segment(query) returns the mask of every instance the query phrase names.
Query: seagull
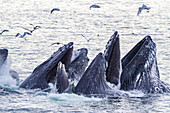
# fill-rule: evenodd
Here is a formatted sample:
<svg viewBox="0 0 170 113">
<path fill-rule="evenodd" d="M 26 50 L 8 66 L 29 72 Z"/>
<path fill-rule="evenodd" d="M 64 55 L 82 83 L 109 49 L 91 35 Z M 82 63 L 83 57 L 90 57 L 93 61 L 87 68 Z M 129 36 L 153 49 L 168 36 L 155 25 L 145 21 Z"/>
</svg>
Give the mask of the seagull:
<svg viewBox="0 0 170 113">
<path fill-rule="evenodd" d="M 147 7 L 147 6 L 143 4 L 141 8 L 140 6 L 137 14 L 138 17 L 139 15 L 142 11 L 143 10 L 145 9 L 149 11 L 150 7 Z"/>
<path fill-rule="evenodd" d="M 58 42 L 54 42 L 56 43 L 53 43 L 49 46 L 55 45 L 53 44 L 61 45 L 59 44 L 63 45 L 65 44 Z"/>
<path fill-rule="evenodd" d="M 86 39 L 88 43 L 92 38 L 88 39 L 82 34 L 81 33 L 82 38 L 83 36 L 85 40 Z"/>
<path fill-rule="evenodd" d="M 22 27 L 23 29 L 27 30 L 31 33 L 33 33 L 33 31 L 35 31 L 37 29 L 41 28 L 41 26 L 34 26 L 33 24 L 29 24 L 33 26 L 33 29 L 32 30 Z"/>
<path fill-rule="evenodd" d="M 24 34 L 22 35 L 19 33 L 17 33 L 15 37 L 18 37 L 23 38 L 27 35 L 32 35 L 32 34 L 28 32 L 24 32 Z"/>
<path fill-rule="evenodd" d="M 5 32 L 9 32 L 9 30 L 3 30 L 0 34 L 1 35 Z"/>
<path fill-rule="evenodd" d="M 51 14 L 55 11 L 60 11 L 60 9 L 58 8 L 54 8 L 51 10 Z"/>
<path fill-rule="evenodd" d="M 91 11 L 91 8 L 100 8 L 100 6 L 95 4 L 93 5 L 92 5 L 89 7 Z"/>
</svg>

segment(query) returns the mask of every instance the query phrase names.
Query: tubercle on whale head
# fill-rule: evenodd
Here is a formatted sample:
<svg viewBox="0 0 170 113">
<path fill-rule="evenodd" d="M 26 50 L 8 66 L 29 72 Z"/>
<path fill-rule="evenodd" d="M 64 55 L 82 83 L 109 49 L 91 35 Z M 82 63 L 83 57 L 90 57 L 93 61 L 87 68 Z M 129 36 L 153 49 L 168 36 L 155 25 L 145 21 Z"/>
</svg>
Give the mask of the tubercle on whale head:
<svg viewBox="0 0 170 113">
<path fill-rule="evenodd" d="M 59 48 L 58 51 L 54 52 L 53 55 L 50 56 L 53 57 L 56 53 L 61 52 L 61 53 L 65 51 L 67 49 L 73 48 L 73 42 L 69 42 L 69 43 Z"/>
<path fill-rule="evenodd" d="M 111 51 L 113 47 L 112 46 L 115 39 L 116 41 L 115 37 L 119 37 L 119 35 L 117 31 L 115 31 L 115 32 L 111 37 L 107 43 L 105 47 L 107 48 L 104 50 L 104 55 L 106 60 L 108 61 L 110 57 Z"/>
<path fill-rule="evenodd" d="M 60 58 L 61 61 L 62 59 L 66 59 L 66 56 L 69 57 L 67 56 L 68 54 L 71 54 L 72 55 L 72 51 L 73 51 L 73 42 L 69 42 L 69 43 L 61 47 L 58 49 L 59 50 L 53 53 L 49 59 L 55 59 L 55 57 L 62 57 Z M 52 61 L 54 64 L 57 64 L 58 63 L 58 61 L 56 63 L 55 60 Z M 64 62 L 64 60 L 63 61 L 62 63 L 66 65 L 66 61 Z M 58 53 L 60 56 L 58 56 Z M 70 60 L 67 60 L 67 61 L 70 61 Z M 71 58 L 68 58 L 71 59 Z M 66 54 L 67 54 L 67 55 Z M 70 63 L 70 62 L 69 62 Z"/>
</svg>

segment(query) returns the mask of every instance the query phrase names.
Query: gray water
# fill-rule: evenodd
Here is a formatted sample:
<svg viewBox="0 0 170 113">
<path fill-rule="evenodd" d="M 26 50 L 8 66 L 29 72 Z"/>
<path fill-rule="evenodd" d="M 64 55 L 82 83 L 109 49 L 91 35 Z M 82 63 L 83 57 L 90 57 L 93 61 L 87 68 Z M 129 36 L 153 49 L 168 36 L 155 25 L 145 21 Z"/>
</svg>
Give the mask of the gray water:
<svg viewBox="0 0 170 113">
<path fill-rule="evenodd" d="M 170 27 L 170 13 L 169 0 L 123 0 L 7 0 L 0 0 L 0 30 L 8 29 L 10 31 L 0 35 L 0 46 L 9 49 L 9 55 L 12 59 L 12 63 L 11 68 L 15 70 L 19 73 L 21 81 L 31 74 L 35 67 L 42 63 L 45 60 L 62 45 L 57 45 L 49 46 L 55 42 L 59 42 L 65 44 L 69 42 L 74 42 L 74 48 L 76 49 L 84 47 L 89 50 L 88 56 L 91 60 L 100 52 L 104 51 L 106 43 L 114 32 L 114 31 L 118 31 L 120 35 L 121 56 L 123 57 L 134 45 L 147 35 L 150 35 L 157 46 L 157 57 L 161 80 L 169 83 L 170 79 Z M 31 91 L 19 90 L 16 87 L 10 86 L 10 88 L 14 88 L 14 92 L 8 92 L 0 95 L 0 112 L 33 112 L 31 113 L 40 112 L 115 112 L 140 112 L 144 113 L 151 112 L 170 112 L 170 94 L 157 94 L 147 95 L 134 91 L 131 97 L 127 98 L 123 97 L 121 98 L 108 98 L 110 99 L 89 98 L 72 94 L 64 94 L 44 93 L 40 91 L 30 90 Z M 14 36 L 19 32 L 22 33 L 26 31 L 22 27 L 31 29 L 32 27 L 30 24 L 38 25 L 42 27 L 36 30 L 31 36 L 27 36 L 26 40 Z M 152 9 L 148 12 L 144 11 L 138 16 L 137 15 L 138 8 L 142 6 L 142 4 L 148 5 Z M 89 6 L 93 4 L 98 4 L 102 8 L 89 10 Z M 60 8 L 60 10 L 50 14 L 51 8 Z M 83 35 L 88 39 L 92 38 L 88 43 L 82 36 Z"/>
</svg>

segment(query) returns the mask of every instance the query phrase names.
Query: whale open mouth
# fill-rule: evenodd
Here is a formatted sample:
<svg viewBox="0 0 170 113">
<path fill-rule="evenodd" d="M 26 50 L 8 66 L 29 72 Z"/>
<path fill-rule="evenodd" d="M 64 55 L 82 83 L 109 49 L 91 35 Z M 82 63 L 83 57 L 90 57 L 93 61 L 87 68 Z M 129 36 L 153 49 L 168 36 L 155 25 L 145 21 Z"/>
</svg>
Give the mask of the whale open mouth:
<svg viewBox="0 0 170 113">
<path fill-rule="evenodd" d="M 44 64 L 48 66 L 47 68 L 46 66 L 46 70 L 47 72 L 46 77 L 47 83 L 54 83 L 55 81 L 56 74 L 57 70 L 57 67 L 60 61 L 61 61 L 61 63 L 65 65 L 65 68 L 68 68 L 69 63 L 70 64 L 73 51 L 73 43 L 68 43 L 68 44 L 60 48 L 59 49 L 59 50 L 54 53 L 49 59 L 49 60 L 48 64 Z M 43 63 L 42 65 L 44 65 Z"/>
<path fill-rule="evenodd" d="M 131 51 L 126 54 L 121 61 L 120 55 L 120 51 L 119 36 L 117 31 L 111 37 L 106 46 L 106 51 L 105 49 L 104 54 L 100 53 L 96 56 L 87 69 L 85 70 L 89 60 L 87 56 L 87 49 L 83 48 L 78 51 L 76 57 L 73 58 L 73 43 L 71 42 L 64 46 L 58 49 L 51 57 L 34 69 L 33 73 L 19 86 L 27 89 L 34 89 L 39 88 L 44 89 L 49 87 L 49 82 L 54 84 L 57 80 L 57 88 L 60 89 L 59 93 L 62 93 L 67 87 L 69 83 L 67 79 L 75 80 L 73 79 L 78 78 L 78 83 L 75 88 L 73 92 L 77 94 L 90 95 L 101 95 L 122 96 L 127 96 L 127 94 L 114 89 L 113 86 L 117 85 L 118 87 L 120 84 L 120 89 L 125 90 L 141 90 L 144 92 L 169 92 L 170 90 L 169 86 L 164 83 L 160 80 L 156 57 L 156 44 L 152 40 L 150 36 L 147 36 L 134 46 Z M 112 84 L 111 88 L 107 83 L 108 81 Z M 60 61 L 62 64 L 58 65 Z M 65 67 L 67 72 L 65 74 Z M 69 73 L 69 76 L 65 75 Z M 60 66 L 60 68 L 57 67 Z"/>
<path fill-rule="evenodd" d="M 65 66 L 68 66 L 69 62 L 70 64 L 73 48 L 73 42 L 72 42 L 68 43 L 68 44 L 61 47 L 55 52 L 54 51 L 53 55 L 41 64 L 35 68 L 31 75 L 30 76 L 26 78 L 26 80 L 21 83 L 20 86 L 21 88 L 32 89 L 41 88 L 39 89 L 44 89 L 48 87 L 48 83 L 54 83 L 56 79 L 56 75 L 58 63 L 61 61 Z"/>
<path fill-rule="evenodd" d="M 57 89 L 61 89 L 59 93 L 63 93 L 61 92 L 65 90 L 63 90 L 63 87 L 66 88 L 68 81 L 69 78 L 72 79 L 81 77 L 81 74 L 84 73 L 84 72 L 89 60 L 87 56 L 88 50 L 84 48 L 79 49 L 74 51 L 74 54 L 76 51 L 76 55 L 74 57 L 73 54 L 73 43 L 71 42 L 61 47 L 49 58 L 41 64 L 35 68 L 31 75 L 30 76 L 26 78 L 26 80 L 22 82 L 20 86 L 21 88 L 32 89 L 38 89 L 36 88 L 44 89 L 49 87 L 49 83 L 56 84 Z M 67 74 L 66 72 L 67 70 Z"/>
<path fill-rule="evenodd" d="M 168 92 L 169 90 L 168 85 L 159 80 L 159 73 L 157 65 L 156 54 L 156 46 L 154 42 L 152 40 L 150 36 L 147 36 L 134 46 L 130 52 L 125 55 L 121 61 L 120 56 L 119 36 L 117 32 L 115 32 L 112 36 L 108 42 L 106 46 L 106 51 L 105 49 L 104 54 L 100 53 L 96 56 L 87 69 L 80 80 L 75 89 L 75 93 L 79 94 L 88 95 L 94 95 L 94 94 L 99 96 L 102 95 L 121 96 L 128 96 L 128 94 L 115 89 L 113 86 L 118 84 L 120 81 L 120 88 L 123 90 L 140 90 L 144 92 L 144 93 L 163 92 Z M 109 86 L 106 82 L 107 81 L 114 85 L 110 87 Z M 122 66 L 122 74 L 121 71 L 121 64 Z M 109 64 L 106 67 L 105 64 Z M 105 77 L 106 74 L 106 79 Z"/>
<path fill-rule="evenodd" d="M 147 36 L 144 38 L 132 48 L 132 50 L 127 53 L 122 59 L 122 67 L 123 71 L 121 75 L 121 89 L 126 90 L 132 90 L 136 89 L 138 90 L 142 90 L 145 92 L 150 92 L 148 91 L 152 88 L 150 87 L 155 87 L 159 84 L 154 84 L 159 82 L 159 71 L 157 66 L 156 53 L 156 45 L 152 40 L 150 36 Z M 158 82 L 152 82 L 153 80 Z"/>
</svg>

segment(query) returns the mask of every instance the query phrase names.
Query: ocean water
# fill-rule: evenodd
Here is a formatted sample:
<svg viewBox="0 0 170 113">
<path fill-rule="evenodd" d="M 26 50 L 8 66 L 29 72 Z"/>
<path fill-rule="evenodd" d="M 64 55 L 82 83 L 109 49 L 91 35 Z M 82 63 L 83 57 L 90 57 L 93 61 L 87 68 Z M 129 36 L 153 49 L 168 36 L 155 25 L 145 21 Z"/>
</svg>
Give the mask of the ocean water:
<svg viewBox="0 0 170 113">
<path fill-rule="evenodd" d="M 104 51 L 106 43 L 114 32 L 114 31 L 118 31 L 120 36 L 121 56 L 123 57 L 133 46 L 147 35 L 150 35 L 157 46 L 157 59 L 161 80 L 170 83 L 170 30 L 170 13 L 169 0 L 123 0 L 14 0 L 0 0 L 0 30 L 6 29 L 10 31 L 0 35 L 0 48 L 7 48 L 9 52 L 9 56 L 12 63 L 11 66 L 9 63 L 10 68 L 16 70 L 20 77 L 20 82 L 22 82 L 25 78 L 31 74 L 35 67 L 42 63 L 45 60 L 62 45 L 55 45 L 49 46 L 53 43 L 58 42 L 65 44 L 69 42 L 74 42 L 74 48 L 76 49 L 84 47 L 88 49 L 88 56 L 91 60 L 100 52 Z M 47 93 L 35 90 L 22 90 L 11 84 L 10 86 L 5 88 L 6 92 L 0 94 L 0 112 L 19 112 L 26 113 L 44 112 L 48 113 L 53 112 L 121 112 L 139 112 L 143 113 L 152 112 L 170 112 L 170 94 L 157 94 L 145 95 L 138 91 L 129 92 L 132 97 L 126 98 L 127 97 L 117 98 L 89 98 L 72 94 L 63 94 Z M 22 28 L 32 29 L 31 23 L 42 27 L 34 31 L 31 35 L 27 35 L 25 40 L 14 36 L 18 33 L 23 34 L 26 30 Z M 137 14 L 138 8 L 142 6 L 142 3 L 152 8 L 149 12 L 143 11 L 138 17 Z M 91 4 L 97 4 L 102 7 L 98 9 L 88 9 Z M 50 11 L 54 8 L 59 8 L 61 11 L 56 11 L 51 14 Z M 4 77 L 1 83 L 8 82 L 10 81 Z M 91 39 L 88 43 L 84 38 Z M 3 76 L 5 76 L 6 72 L 3 72 Z"/>
</svg>

